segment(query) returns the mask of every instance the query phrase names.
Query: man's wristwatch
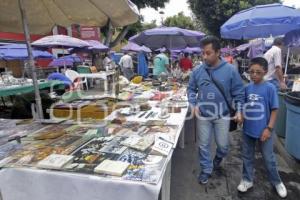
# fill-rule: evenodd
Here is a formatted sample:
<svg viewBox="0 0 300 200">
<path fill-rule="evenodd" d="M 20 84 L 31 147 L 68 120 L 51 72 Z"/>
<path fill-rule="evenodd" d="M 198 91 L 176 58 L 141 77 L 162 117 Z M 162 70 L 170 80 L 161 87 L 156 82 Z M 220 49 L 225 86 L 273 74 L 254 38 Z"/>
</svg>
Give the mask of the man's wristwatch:
<svg viewBox="0 0 300 200">
<path fill-rule="evenodd" d="M 268 129 L 271 133 L 273 130 L 274 129 L 268 126 L 265 128 Z"/>
</svg>

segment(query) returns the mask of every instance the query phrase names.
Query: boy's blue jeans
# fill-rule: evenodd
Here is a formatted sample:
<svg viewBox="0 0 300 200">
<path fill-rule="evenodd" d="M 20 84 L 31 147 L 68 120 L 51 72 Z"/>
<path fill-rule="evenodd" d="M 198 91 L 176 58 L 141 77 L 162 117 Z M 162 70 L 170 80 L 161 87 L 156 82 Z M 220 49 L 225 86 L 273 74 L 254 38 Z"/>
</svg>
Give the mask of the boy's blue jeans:
<svg viewBox="0 0 300 200">
<path fill-rule="evenodd" d="M 228 133 L 229 127 L 229 119 L 219 118 L 221 119 L 209 119 L 201 117 L 197 117 L 197 134 L 198 138 L 199 156 L 200 166 L 202 170 L 203 173 L 211 174 L 213 169 L 213 163 L 211 155 L 211 142 L 213 134 L 214 134 L 216 145 L 217 145 L 216 154 L 217 157 L 222 158 L 226 156 L 228 152 L 229 148 L 229 136 L 228 138 L 229 131 Z"/>
<path fill-rule="evenodd" d="M 256 141 L 259 141 L 259 143 L 267 171 L 268 178 L 272 185 L 275 186 L 281 182 L 280 176 L 279 176 L 277 168 L 276 160 L 275 156 L 273 152 L 273 141 L 274 133 L 272 133 L 272 135 L 269 139 L 264 142 L 261 142 L 260 139 L 254 138 L 249 136 L 245 134 L 243 134 L 242 158 L 243 162 L 243 180 L 250 181 L 248 182 L 253 182 L 253 167 L 255 155 L 255 147 Z"/>
</svg>

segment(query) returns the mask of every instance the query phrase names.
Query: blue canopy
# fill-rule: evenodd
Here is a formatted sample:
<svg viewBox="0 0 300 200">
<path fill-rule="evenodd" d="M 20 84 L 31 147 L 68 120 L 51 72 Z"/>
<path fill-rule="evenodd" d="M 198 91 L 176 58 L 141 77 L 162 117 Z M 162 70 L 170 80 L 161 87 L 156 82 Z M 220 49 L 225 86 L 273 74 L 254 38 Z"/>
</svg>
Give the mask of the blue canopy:
<svg viewBox="0 0 300 200">
<path fill-rule="evenodd" d="M 296 29 L 298 30 L 294 30 L 289 32 L 285 35 L 283 40 L 284 40 L 285 45 L 289 47 L 299 47 L 300 45 L 300 29 Z"/>
<path fill-rule="evenodd" d="M 271 36 L 283 35 L 288 32 L 295 29 L 300 28 L 300 11 L 292 7 L 285 6 L 277 3 L 278 4 L 271 4 L 256 6 L 246 10 L 241 11 L 233 16 L 221 26 L 221 34 L 222 38 L 235 39 L 242 39 L 265 38 Z"/>
<path fill-rule="evenodd" d="M 10 45 L 6 45 L 0 46 L 0 59 L 5 60 L 24 60 L 28 59 L 28 55 L 27 48 L 26 44 L 8 44 Z M 37 50 L 33 50 L 33 57 L 36 58 L 53 58 L 53 55 L 46 51 Z"/>
<path fill-rule="evenodd" d="M 49 64 L 48 66 L 71 66 L 75 63 L 81 63 L 82 61 L 80 57 L 76 55 L 69 55 L 65 56 L 55 59 L 50 63 Z"/>
</svg>

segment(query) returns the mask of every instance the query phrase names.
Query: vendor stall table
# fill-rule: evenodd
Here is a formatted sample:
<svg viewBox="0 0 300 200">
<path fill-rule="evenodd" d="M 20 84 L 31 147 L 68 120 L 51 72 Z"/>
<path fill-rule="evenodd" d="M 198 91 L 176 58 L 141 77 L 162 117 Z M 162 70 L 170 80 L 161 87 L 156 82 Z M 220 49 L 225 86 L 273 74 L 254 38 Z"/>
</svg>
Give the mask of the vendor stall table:
<svg viewBox="0 0 300 200">
<path fill-rule="evenodd" d="M 33 92 L 34 90 L 33 84 L 27 84 L 25 85 L 16 86 L 12 86 L 1 88 L 0 89 L 0 97 L 2 97 L 16 95 Z M 60 81 L 46 81 L 42 82 L 39 82 L 39 89 L 43 89 L 48 88 L 52 89 L 54 87 L 64 87 L 64 83 Z"/>
<path fill-rule="evenodd" d="M 49 200 L 86 200 L 116 200 L 120 199 L 125 200 L 156 200 L 160 199 L 165 200 L 170 200 L 171 168 L 171 161 L 174 150 L 179 140 L 180 136 L 184 139 L 184 127 L 188 106 L 180 108 L 180 112 L 171 112 L 169 118 L 165 119 L 166 123 L 160 126 L 174 126 L 174 142 L 172 148 L 165 158 L 165 164 L 160 167 L 161 175 L 156 183 L 149 183 L 141 181 L 126 180 L 119 177 L 107 177 L 94 174 L 88 174 L 48 170 L 43 170 L 35 168 L 19 167 L 13 167 L 5 168 L 0 170 L 0 200 Z M 159 101 L 147 101 L 152 108 L 146 112 L 149 114 L 141 116 L 141 111 L 133 115 L 125 117 L 127 122 L 136 122 L 140 124 L 144 124 L 149 120 L 158 121 L 162 121 L 157 114 L 160 113 Z M 109 121 L 116 119 L 118 111 L 114 111 L 105 119 Z M 182 147 L 184 143 L 181 143 Z"/>
<path fill-rule="evenodd" d="M 92 73 L 79 73 L 79 77 L 83 78 L 96 79 L 100 79 L 104 80 L 104 91 L 107 92 L 108 90 L 108 77 L 111 76 L 112 76 L 116 73 L 113 71 L 106 71 L 108 72 L 102 71 L 104 72 Z"/>
</svg>

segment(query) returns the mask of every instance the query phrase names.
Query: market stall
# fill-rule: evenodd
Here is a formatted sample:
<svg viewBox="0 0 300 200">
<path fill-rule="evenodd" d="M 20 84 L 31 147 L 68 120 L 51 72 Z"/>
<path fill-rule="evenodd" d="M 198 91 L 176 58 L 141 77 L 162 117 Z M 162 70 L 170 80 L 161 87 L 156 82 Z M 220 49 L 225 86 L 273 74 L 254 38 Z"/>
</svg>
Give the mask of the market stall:
<svg viewBox="0 0 300 200">
<path fill-rule="evenodd" d="M 21 133 L 13 130 L 19 130 L 18 125 L 4 129 L 3 134 L 11 140 L 18 139 L 22 143 L 9 142 L 5 144 L 7 154 L 0 157 L 0 164 L 3 168 L 0 172 L 0 184 L 2 199 L 100 199 L 147 199 L 170 199 L 171 160 L 174 148 L 176 147 L 183 128 L 187 112 L 187 106 L 185 86 L 181 86 L 177 83 L 162 83 L 159 87 L 153 88 L 151 83 L 132 84 L 122 90 L 117 99 L 123 100 L 105 120 L 85 119 L 79 123 L 71 119 L 57 119 L 49 121 L 57 124 L 41 124 L 32 122 L 26 126 L 32 127 L 29 131 L 24 124 Z M 98 105 L 105 103 L 105 99 L 98 99 Z M 90 104 L 92 100 L 85 100 Z M 0 152 L 5 152 L 1 147 Z"/>
</svg>

